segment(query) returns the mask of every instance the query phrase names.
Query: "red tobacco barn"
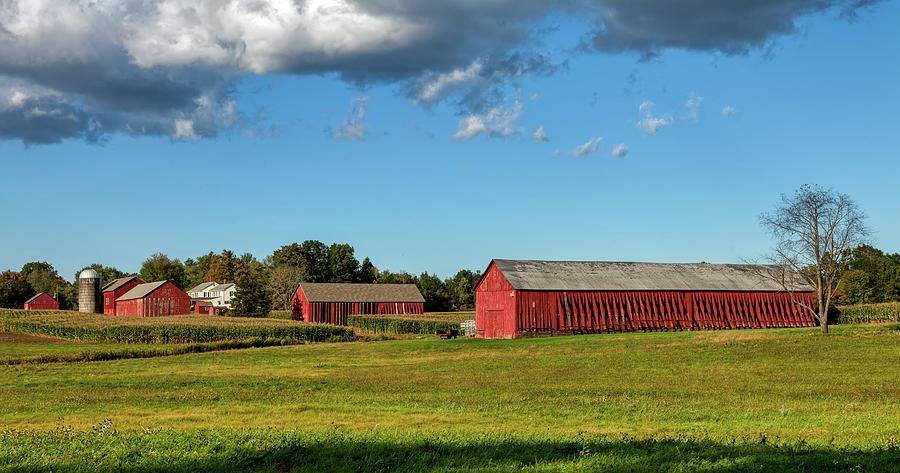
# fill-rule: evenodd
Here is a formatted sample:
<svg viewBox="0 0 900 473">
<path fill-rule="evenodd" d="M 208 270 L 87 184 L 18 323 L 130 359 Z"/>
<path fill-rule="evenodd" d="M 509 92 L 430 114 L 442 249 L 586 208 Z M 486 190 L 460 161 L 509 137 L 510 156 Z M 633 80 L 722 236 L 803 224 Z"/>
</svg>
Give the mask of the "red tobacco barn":
<svg viewBox="0 0 900 473">
<path fill-rule="evenodd" d="M 415 284 L 365 284 L 343 283 L 304 283 L 299 284 L 292 298 L 292 319 L 301 321 L 327 323 L 339 325 L 349 325 L 349 316 L 362 314 L 383 315 L 422 314 L 424 310 L 424 299 Z"/>
<path fill-rule="evenodd" d="M 175 315 L 186 315 L 190 313 L 190 296 L 169 281 L 160 281 L 150 283 L 140 284 L 135 286 L 116 300 L 116 315 L 139 317 L 151 317 Z"/>
<path fill-rule="evenodd" d="M 103 313 L 109 315 L 116 315 L 116 303 L 117 299 L 129 291 L 134 287 L 145 282 L 140 278 L 136 276 L 130 276 L 116 279 L 105 285 L 101 290 L 103 297 Z"/>
<path fill-rule="evenodd" d="M 798 302 L 814 307 L 814 290 L 795 273 L 788 273 L 790 291 L 765 276 L 765 271 L 775 271 L 777 267 L 721 264 L 685 264 L 506 260 L 494 259 L 490 264 L 476 287 L 476 328 L 478 338 L 513 338 L 530 335 L 551 335 L 555 333 L 589 333 L 604 332 L 814 326 L 818 322 Z"/>
<path fill-rule="evenodd" d="M 29 299 L 24 304 L 24 310 L 30 310 L 34 311 L 41 310 L 59 310 L 59 303 L 52 297 L 45 293 L 41 292 Z"/>
</svg>

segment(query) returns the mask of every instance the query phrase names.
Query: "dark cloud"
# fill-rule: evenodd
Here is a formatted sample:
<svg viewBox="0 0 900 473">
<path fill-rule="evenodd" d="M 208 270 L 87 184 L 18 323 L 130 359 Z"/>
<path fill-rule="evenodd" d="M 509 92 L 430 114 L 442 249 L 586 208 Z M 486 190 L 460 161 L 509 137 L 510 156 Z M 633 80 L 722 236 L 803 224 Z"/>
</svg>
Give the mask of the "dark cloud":
<svg viewBox="0 0 900 473">
<path fill-rule="evenodd" d="M 843 17 L 854 18 L 858 10 L 875 4 L 873 0 L 612 0 L 597 0 L 606 10 L 597 21 L 597 28 L 585 38 L 584 47 L 590 50 L 605 52 L 638 52 L 644 60 L 656 57 L 666 49 L 681 49 L 717 52 L 729 55 L 745 54 L 754 49 L 764 48 L 776 37 L 797 32 L 796 20 L 804 15 L 838 9 Z"/>
<path fill-rule="evenodd" d="M 762 46 L 775 37 L 793 32 L 798 16 L 833 9 L 851 20 L 874 0 L 701 1 L 697 0 L 493 0 L 488 2 L 415 0 L 126 0 L 98 2 L 94 0 L 0 0 L 0 139 L 19 139 L 27 143 L 53 143 L 70 137 L 100 143 L 108 133 L 164 135 L 180 139 L 212 137 L 234 127 L 259 128 L 259 124 L 237 112 L 234 90 L 244 76 L 268 74 L 330 74 L 363 88 L 375 83 L 398 84 L 400 93 L 425 107 L 450 99 L 464 116 L 497 116 L 495 111 L 509 108 L 510 95 L 521 77 L 554 74 L 567 66 L 567 58 L 543 45 L 543 38 L 556 28 L 547 19 L 557 14 L 597 19 L 597 29 L 583 42 L 584 49 L 605 52 L 635 51 L 648 57 L 670 47 L 737 54 Z"/>
</svg>

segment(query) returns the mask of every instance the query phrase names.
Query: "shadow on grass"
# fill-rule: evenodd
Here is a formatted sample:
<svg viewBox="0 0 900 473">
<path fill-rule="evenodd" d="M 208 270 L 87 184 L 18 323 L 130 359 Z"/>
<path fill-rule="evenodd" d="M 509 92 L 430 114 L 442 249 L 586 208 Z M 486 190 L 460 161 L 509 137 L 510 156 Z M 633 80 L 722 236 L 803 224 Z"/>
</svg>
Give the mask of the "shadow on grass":
<svg viewBox="0 0 900 473">
<path fill-rule="evenodd" d="M 473 471 L 712 471 L 716 472 L 777 471 L 900 471 L 900 450 L 893 444 L 864 450 L 813 447 L 802 444 L 773 444 L 765 439 L 730 443 L 672 438 L 635 439 L 631 438 L 560 439 L 525 437 L 449 434 L 445 436 L 416 434 L 258 431 L 232 432 L 168 432 L 120 433 L 108 431 L 102 424 L 91 433 L 63 431 L 48 433 L 0 432 L 0 471 L 51 471 L 64 472 L 115 471 L 135 472 L 140 471 L 178 472 L 185 471 L 357 472 L 380 471 L 412 472 Z"/>
</svg>

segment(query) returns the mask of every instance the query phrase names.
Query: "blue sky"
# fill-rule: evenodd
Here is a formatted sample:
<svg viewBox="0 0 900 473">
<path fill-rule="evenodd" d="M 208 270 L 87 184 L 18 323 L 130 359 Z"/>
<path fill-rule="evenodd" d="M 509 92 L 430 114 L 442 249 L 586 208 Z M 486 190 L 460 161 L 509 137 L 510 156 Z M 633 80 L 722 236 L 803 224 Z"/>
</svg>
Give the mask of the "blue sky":
<svg viewBox="0 0 900 473">
<path fill-rule="evenodd" d="M 407 73 L 402 59 L 375 55 L 374 61 L 396 61 L 398 70 L 375 77 L 354 77 L 355 71 L 386 67 L 355 55 L 351 66 L 331 62 L 317 70 L 297 70 L 296 59 L 291 66 L 262 68 L 250 60 L 225 67 L 206 57 L 188 59 L 198 77 L 225 77 L 228 86 L 216 90 L 219 107 L 211 119 L 198 107 L 149 113 L 145 105 L 133 109 L 86 89 L 56 85 L 42 75 L 21 73 L 23 58 L 0 58 L 0 91 L 11 105 L 38 98 L 29 115 L 10 116 L 0 109 L 0 206 L 5 229 L 0 237 L 0 268 L 18 269 L 27 261 L 47 260 L 69 279 L 76 269 L 95 262 L 133 272 L 154 251 L 183 259 L 223 249 L 264 257 L 279 246 L 308 239 L 348 242 L 382 269 L 450 275 L 461 268 L 483 269 L 491 258 L 737 262 L 763 254 L 771 243 L 756 221 L 759 213 L 772 207 L 780 195 L 808 182 L 831 186 L 854 197 L 870 217 L 874 245 L 891 252 L 900 251 L 898 208 L 900 77 L 900 5 L 883 1 L 848 18 L 840 7 L 787 12 L 792 31 L 763 30 L 764 44 L 745 39 L 746 52 L 729 50 L 740 37 L 698 47 L 696 41 L 646 46 L 584 46 L 597 21 L 564 8 L 518 19 L 530 33 L 513 40 L 490 38 L 445 54 L 460 57 Z M 36 111 L 68 107 L 106 129 L 98 141 L 82 129 L 52 135 L 57 125 L 33 120 Z M 547 70 L 485 74 L 497 52 L 537 51 L 555 65 Z M 454 76 L 475 78 L 429 102 L 422 97 Z M 460 127 L 474 116 L 489 130 L 466 139 Z M 131 45 L 129 65 L 159 58 Z M 617 7 L 599 2 L 598 18 L 607 18 L 606 35 L 616 31 L 605 12 Z M 532 136 L 541 125 L 548 140 L 539 142 Z M 625 156 L 611 156 L 619 143 L 628 147 Z M 167 62 L 146 68 L 187 67 Z"/>
</svg>

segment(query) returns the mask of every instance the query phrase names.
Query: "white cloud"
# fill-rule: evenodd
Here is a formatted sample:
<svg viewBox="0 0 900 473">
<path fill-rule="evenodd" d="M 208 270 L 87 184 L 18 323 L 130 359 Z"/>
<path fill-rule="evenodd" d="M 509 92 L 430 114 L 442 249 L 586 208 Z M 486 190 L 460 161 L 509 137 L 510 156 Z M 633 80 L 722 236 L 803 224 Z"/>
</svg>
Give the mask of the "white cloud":
<svg viewBox="0 0 900 473">
<path fill-rule="evenodd" d="M 545 142 L 549 141 L 549 139 L 544 130 L 544 128 L 542 124 L 535 132 L 532 136 L 532 139 L 537 142 Z"/>
<path fill-rule="evenodd" d="M 588 154 L 596 154 L 598 150 L 599 144 L 604 138 L 600 137 L 592 138 L 585 143 L 571 150 L 570 154 L 577 157 L 584 156 Z"/>
<path fill-rule="evenodd" d="M 335 139 L 354 139 L 359 140 L 365 138 L 368 131 L 367 121 L 365 117 L 368 103 L 370 96 L 351 99 L 351 104 L 347 119 L 340 125 L 339 130 L 332 135 Z"/>
<path fill-rule="evenodd" d="M 483 67 L 483 63 L 479 60 L 476 60 L 465 69 L 455 69 L 451 72 L 440 74 L 430 80 L 426 81 L 419 89 L 415 97 L 415 102 L 429 104 L 435 103 L 440 101 L 453 92 L 464 88 L 473 82 L 478 76 Z"/>
<path fill-rule="evenodd" d="M 621 143 L 614 146 L 612 150 L 611 156 L 618 158 L 626 156 L 629 152 L 629 148 L 625 143 Z"/>
<path fill-rule="evenodd" d="M 191 120 L 183 120 L 179 119 L 174 121 L 174 131 L 173 138 L 184 138 L 192 140 L 197 140 L 198 138 L 194 130 L 194 122 Z"/>
<path fill-rule="evenodd" d="M 736 109 L 729 105 L 725 105 L 727 106 L 723 107 L 722 112 L 721 112 L 723 117 L 728 117 L 732 116 L 735 113 Z"/>
<path fill-rule="evenodd" d="M 649 136 L 655 136 L 660 129 L 672 123 L 671 117 L 665 115 L 663 116 L 654 116 L 653 111 L 654 103 L 646 99 L 639 107 L 639 113 L 643 114 L 643 117 L 637 122 L 637 126 L 646 132 Z"/>
<path fill-rule="evenodd" d="M 453 139 L 460 141 L 466 141 L 482 133 L 490 137 L 506 137 L 522 133 L 523 129 L 515 124 L 521 117 L 524 111 L 523 105 L 517 96 L 513 105 L 505 109 L 493 108 L 483 114 L 468 114 L 460 120 L 457 133 L 453 135 Z"/>
</svg>

